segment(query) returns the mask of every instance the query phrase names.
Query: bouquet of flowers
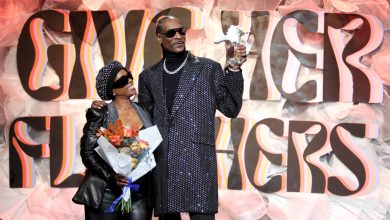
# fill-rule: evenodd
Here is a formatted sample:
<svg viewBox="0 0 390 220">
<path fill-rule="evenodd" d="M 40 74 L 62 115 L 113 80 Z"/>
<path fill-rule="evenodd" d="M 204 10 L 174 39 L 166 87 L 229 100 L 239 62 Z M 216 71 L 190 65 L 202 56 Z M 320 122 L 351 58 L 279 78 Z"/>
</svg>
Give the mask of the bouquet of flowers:
<svg viewBox="0 0 390 220">
<path fill-rule="evenodd" d="M 161 142 L 162 138 L 156 126 L 147 128 L 140 131 L 134 128 L 125 128 L 119 118 L 115 124 L 110 123 L 107 128 L 100 128 L 97 134 L 99 137 L 97 141 L 99 146 L 94 149 L 114 170 L 116 172 L 128 178 L 129 184 L 124 187 L 122 195 L 115 200 L 107 212 L 112 212 L 116 209 L 120 209 L 122 213 L 129 213 L 131 210 L 131 199 L 130 194 L 131 190 L 138 190 L 139 185 L 132 183 L 136 180 L 148 172 L 156 166 L 155 160 L 152 153 Z"/>
<path fill-rule="evenodd" d="M 107 129 L 101 128 L 98 131 L 98 135 L 104 136 L 112 145 L 118 149 L 119 153 L 124 154 L 130 155 L 132 164 L 132 170 L 137 166 L 138 162 L 145 154 L 148 149 L 149 151 L 149 144 L 147 141 L 139 139 L 138 136 L 139 130 L 134 128 L 127 128 L 123 127 L 121 120 L 117 119 L 116 124 L 110 123 Z"/>
</svg>

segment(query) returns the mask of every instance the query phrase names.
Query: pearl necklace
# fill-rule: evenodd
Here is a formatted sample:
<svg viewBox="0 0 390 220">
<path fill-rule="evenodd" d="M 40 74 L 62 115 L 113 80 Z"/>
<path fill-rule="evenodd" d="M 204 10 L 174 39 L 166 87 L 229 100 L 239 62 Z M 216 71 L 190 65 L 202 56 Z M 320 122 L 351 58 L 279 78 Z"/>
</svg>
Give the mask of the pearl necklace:
<svg viewBox="0 0 390 220">
<path fill-rule="evenodd" d="M 187 53 L 187 55 L 185 59 L 181 65 L 175 70 L 173 71 L 169 71 L 166 66 L 166 58 L 164 59 L 163 66 L 164 71 L 167 72 L 167 73 L 172 75 L 177 73 L 178 72 L 183 68 L 186 63 L 188 56 L 189 58 L 189 53 Z"/>
</svg>

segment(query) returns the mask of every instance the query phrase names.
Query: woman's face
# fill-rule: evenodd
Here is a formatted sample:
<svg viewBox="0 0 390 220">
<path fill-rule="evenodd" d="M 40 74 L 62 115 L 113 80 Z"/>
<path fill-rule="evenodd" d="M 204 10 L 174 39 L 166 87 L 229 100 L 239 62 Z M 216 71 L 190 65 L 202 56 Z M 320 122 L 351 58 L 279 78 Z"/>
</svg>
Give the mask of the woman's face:
<svg viewBox="0 0 390 220">
<path fill-rule="evenodd" d="M 128 72 L 126 70 L 122 69 L 118 72 L 118 73 L 114 81 L 114 84 L 124 80 L 124 78 L 127 78 L 127 84 L 125 85 L 121 88 L 114 88 L 113 91 L 115 95 L 115 99 L 117 96 L 121 96 L 130 97 L 136 94 L 137 94 L 137 92 L 133 83 L 132 79 L 125 76 L 128 76 Z"/>
</svg>

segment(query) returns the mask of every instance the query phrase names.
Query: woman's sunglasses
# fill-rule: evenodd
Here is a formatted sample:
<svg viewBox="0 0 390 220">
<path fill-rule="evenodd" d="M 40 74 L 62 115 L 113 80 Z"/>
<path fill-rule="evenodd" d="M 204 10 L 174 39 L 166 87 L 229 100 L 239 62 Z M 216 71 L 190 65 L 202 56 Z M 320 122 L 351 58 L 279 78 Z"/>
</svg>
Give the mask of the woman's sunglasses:
<svg viewBox="0 0 390 220">
<path fill-rule="evenodd" d="M 177 33 L 178 33 L 183 36 L 186 35 L 187 27 L 179 27 L 181 28 L 170 29 L 165 32 L 160 32 L 160 34 L 164 34 L 167 38 L 171 38 L 175 36 L 176 34 Z"/>
<path fill-rule="evenodd" d="M 130 72 L 126 70 L 124 70 L 128 73 L 127 74 L 122 76 L 117 80 L 113 83 L 113 87 L 112 87 L 113 89 L 118 88 L 122 88 L 132 81 L 133 79 L 131 72 Z"/>
</svg>

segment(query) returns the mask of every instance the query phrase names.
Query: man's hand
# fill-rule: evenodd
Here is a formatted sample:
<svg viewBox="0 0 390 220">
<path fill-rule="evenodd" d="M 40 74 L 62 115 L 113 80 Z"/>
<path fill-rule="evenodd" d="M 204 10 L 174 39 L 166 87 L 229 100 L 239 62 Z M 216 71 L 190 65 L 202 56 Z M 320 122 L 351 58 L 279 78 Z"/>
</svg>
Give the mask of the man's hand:
<svg viewBox="0 0 390 220">
<path fill-rule="evenodd" d="M 94 100 L 91 105 L 92 108 L 96 109 L 100 109 L 107 104 L 103 101 L 99 100 Z"/>
<path fill-rule="evenodd" d="M 229 68 L 234 70 L 238 70 L 244 62 L 246 62 L 247 59 L 246 48 L 244 45 L 240 44 L 236 46 L 234 46 L 234 54 L 235 58 L 237 58 L 242 61 L 242 63 L 238 65 L 239 64 L 233 65 L 234 64 L 229 64 Z"/>
</svg>

